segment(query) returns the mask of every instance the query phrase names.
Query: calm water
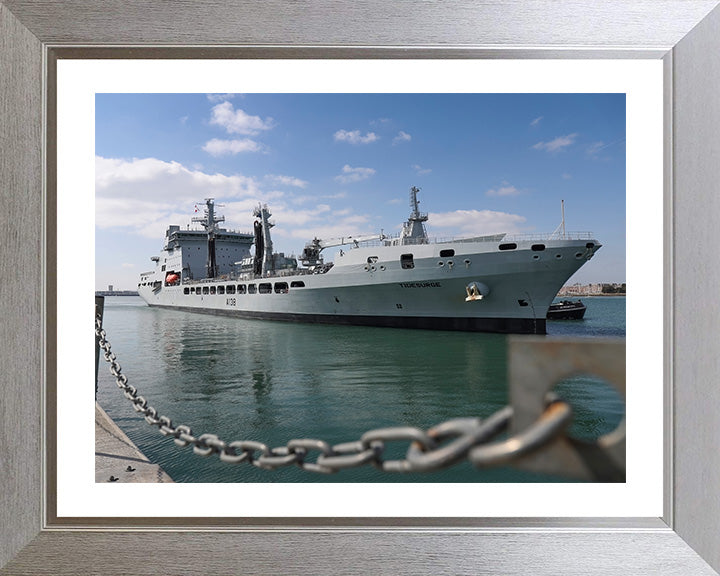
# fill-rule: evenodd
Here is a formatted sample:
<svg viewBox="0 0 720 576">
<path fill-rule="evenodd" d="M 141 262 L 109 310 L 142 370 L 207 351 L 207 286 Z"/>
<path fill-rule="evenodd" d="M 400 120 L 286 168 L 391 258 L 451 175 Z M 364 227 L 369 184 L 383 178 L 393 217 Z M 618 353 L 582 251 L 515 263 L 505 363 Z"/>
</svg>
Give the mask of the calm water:
<svg viewBox="0 0 720 576">
<path fill-rule="evenodd" d="M 332 444 L 357 440 L 366 431 L 379 427 L 407 425 L 426 429 L 444 420 L 464 416 L 486 416 L 507 404 L 506 335 L 316 325 L 244 320 L 148 308 L 139 297 L 106 297 L 104 323 L 112 348 L 129 380 L 158 412 L 192 428 L 194 434 L 214 433 L 224 440 L 258 440 L 272 447 L 283 446 L 292 438 L 320 438 Z M 244 463 L 234 465 L 194 455 L 191 448 L 180 448 L 132 410 L 101 359 L 98 401 L 148 458 L 161 465 L 176 482 L 485 482 L 562 481 L 505 468 L 479 471 L 466 462 L 436 473 L 404 475 L 384 474 L 369 466 L 328 475 L 311 474 L 294 466 L 269 472 Z M 576 408 L 576 434 L 591 435 L 612 430 L 622 417 L 624 407 L 615 393 L 578 378 L 563 386 L 566 399 L 583 405 Z M 588 307 L 584 321 L 548 321 L 549 336 L 625 336 L 625 297 L 596 297 L 582 300 Z"/>
</svg>

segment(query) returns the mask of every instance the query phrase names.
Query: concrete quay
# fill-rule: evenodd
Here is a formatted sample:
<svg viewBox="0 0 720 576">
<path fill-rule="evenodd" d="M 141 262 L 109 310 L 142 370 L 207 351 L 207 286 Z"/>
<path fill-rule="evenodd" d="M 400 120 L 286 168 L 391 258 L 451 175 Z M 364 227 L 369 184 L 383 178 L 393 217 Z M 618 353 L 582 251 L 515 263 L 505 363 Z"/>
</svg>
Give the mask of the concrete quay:
<svg viewBox="0 0 720 576">
<path fill-rule="evenodd" d="M 95 469 L 96 473 L 95 482 L 100 483 L 114 482 L 121 483 L 173 483 L 173 481 L 159 465 L 151 463 L 147 458 L 96 402 L 95 407 Z"/>
</svg>

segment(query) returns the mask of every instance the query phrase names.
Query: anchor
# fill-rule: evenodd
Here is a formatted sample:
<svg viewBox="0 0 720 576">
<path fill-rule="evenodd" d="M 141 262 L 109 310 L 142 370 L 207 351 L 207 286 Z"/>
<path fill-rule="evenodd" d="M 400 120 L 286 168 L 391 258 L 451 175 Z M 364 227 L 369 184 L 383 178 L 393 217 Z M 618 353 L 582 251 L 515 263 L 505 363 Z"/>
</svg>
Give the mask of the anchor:
<svg viewBox="0 0 720 576">
<path fill-rule="evenodd" d="M 466 290 L 466 295 L 465 301 L 472 301 L 481 300 L 489 294 L 489 288 L 484 284 L 476 282 L 472 282 L 467 285 Z"/>
</svg>

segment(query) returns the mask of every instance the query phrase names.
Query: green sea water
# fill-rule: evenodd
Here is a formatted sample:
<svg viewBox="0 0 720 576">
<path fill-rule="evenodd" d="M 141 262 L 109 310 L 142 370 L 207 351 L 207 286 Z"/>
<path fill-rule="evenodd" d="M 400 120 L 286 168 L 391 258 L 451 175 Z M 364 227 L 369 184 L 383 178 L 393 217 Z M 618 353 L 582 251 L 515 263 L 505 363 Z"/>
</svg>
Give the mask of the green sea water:
<svg viewBox="0 0 720 576">
<path fill-rule="evenodd" d="M 193 434 L 216 433 L 223 441 L 256 440 L 273 447 L 283 446 L 292 438 L 317 438 L 333 444 L 358 440 L 367 430 L 393 426 L 412 426 L 426 429 L 451 418 L 489 415 L 507 404 L 507 339 L 506 335 L 305 324 L 238 319 L 150 308 L 138 297 L 105 297 L 104 324 L 112 349 L 129 380 L 158 412 L 192 428 Z M 465 462 L 435 473 L 385 474 L 369 465 L 329 475 L 308 473 L 294 466 L 273 471 L 260 470 L 249 464 L 225 464 L 215 456 L 204 458 L 164 437 L 131 408 L 101 360 L 97 401 L 150 460 L 161 465 L 176 482 L 560 482 L 565 478 L 535 475 L 510 468 L 480 470 Z M 575 414 L 574 432 L 591 436 L 614 429 L 624 413 L 624 405 L 614 392 L 581 378 L 565 384 L 565 393 L 582 404 Z M 583 300 L 588 308 L 584 321 L 548 321 L 548 337 L 623 337 L 625 333 L 625 297 L 597 297 Z"/>
</svg>

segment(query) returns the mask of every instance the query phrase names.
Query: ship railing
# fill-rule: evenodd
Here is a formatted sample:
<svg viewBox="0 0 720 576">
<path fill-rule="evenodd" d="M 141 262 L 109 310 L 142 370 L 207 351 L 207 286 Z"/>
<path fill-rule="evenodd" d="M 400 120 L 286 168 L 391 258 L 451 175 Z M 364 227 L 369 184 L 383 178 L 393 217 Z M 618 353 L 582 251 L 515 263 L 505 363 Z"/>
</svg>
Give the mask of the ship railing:
<svg viewBox="0 0 720 576">
<path fill-rule="evenodd" d="M 564 240 L 588 240 L 593 239 L 593 232 L 567 232 L 564 234 L 546 233 L 528 234 L 503 234 L 474 237 L 439 237 L 434 239 L 433 243 L 466 243 L 489 242 L 504 242 L 513 241 L 518 242 Z"/>
<path fill-rule="evenodd" d="M 594 239 L 593 233 L 588 231 L 575 231 L 563 233 L 513 234 L 495 234 L 471 237 L 445 236 L 437 236 L 425 238 L 403 238 L 399 235 L 387 236 L 382 240 L 369 241 L 361 243 L 363 247 L 377 247 L 399 245 L 414 245 L 456 243 L 503 242 L 512 241 L 519 242 L 563 240 L 590 240 Z"/>
<path fill-rule="evenodd" d="M 182 285 L 198 285 L 216 283 L 241 281 L 244 282 L 259 280 L 266 278 L 279 278 L 324 273 L 333 266 L 326 264 L 321 269 L 297 268 L 293 269 L 289 268 L 270 271 L 261 276 L 257 276 L 251 271 L 232 272 L 213 278 L 201 278 L 197 279 L 183 278 Z"/>
<path fill-rule="evenodd" d="M 505 235 L 504 241 L 512 240 L 513 241 L 539 241 L 562 240 L 590 240 L 594 239 L 594 234 L 589 231 L 577 231 L 573 232 L 557 233 L 533 234 L 521 234 Z"/>
</svg>

